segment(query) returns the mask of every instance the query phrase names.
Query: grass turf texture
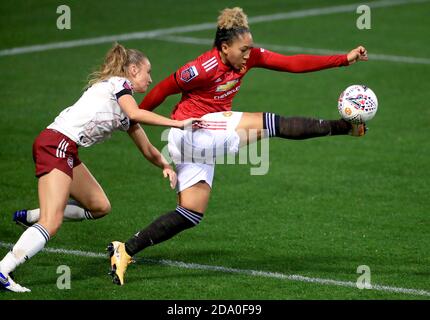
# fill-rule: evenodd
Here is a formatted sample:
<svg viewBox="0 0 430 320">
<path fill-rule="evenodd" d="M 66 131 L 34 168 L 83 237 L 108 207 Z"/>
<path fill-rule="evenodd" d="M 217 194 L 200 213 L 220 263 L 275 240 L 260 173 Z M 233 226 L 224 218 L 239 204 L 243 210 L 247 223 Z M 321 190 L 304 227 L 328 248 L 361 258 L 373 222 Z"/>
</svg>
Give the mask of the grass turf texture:
<svg viewBox="0 0 430 320">
<path fill-rule="evenodd" d="M 234 102 L 234 109 L 242 111 L 270 111 L 285 115 L 301 115 L 337 118 L 336 100 L 341 90 L 354 83 L 364 83 L 375 91 L 380 101 L 380 109 L 365 138 L 335 137 L 300 142 L 275 140 L 270 141 L 270 172 L 264 176 L 249 176 L 250 165 L 221 165 L 217 167 L 211 200 L 203 222 L 196 228 L 160 245 L 148 249 L 138 256 L 139 263 L 129 267 L 125 287 L 114 286 L 107 275 L 109 262 L 99 258 L 78 257 L 61 254 L 40 253 L 18 269 L 16 275 L 18 282 L 32 289 L 32 293 L 23 295 L 0 292 L 0 299 L 393 299 L 424 299 L 428 297 L 323 285 L 202 270 L 189 270 L 142 262 L 141 258 L 164 259 L 243 269 L 250 269 L 356 282 L 358 265 L 369 265 L 373 284 L 429 290 L 429 185 L 430 177 L 428 129 L 430 112 L 427 105 L 429 94 L 426 88 L 430 65 L 371 61 L 349 67 L 299 75 L 254 69 L 245 77 L 241 90 Z M 79 97 L 87 75 L 101 61 L 110 44 L 90 46 L 0 57 L 2 100 L 0 111 L 0 131 L 2 139 L 0 150 L 0 241 L 15 242 L 23 231 L 11 223 L 11 213 L 16 209 L 37 207 L 37 186 L 31 154 L 31 145 L 37 134 L 52 121 L 57 114 Z M 109 142 L 80 151 L 80 157 L 101 184 L 112 203 L 112 213 L 104 219 L 79 223 L 65 223 L 48 247 L 102 252 L 109 241 L 116 239 L 124 240 L 159 215 L 173 208 L 176 204 L 175 193 L 170 190 L 160 171 L 144 160 L 126 134 L 116 133 Z M 218 11 L 231 4 L 223 0 L 201 6 L 191 1 L 168 11 L 173 5 L 171 1 L 159 1 L 136 8 L 130 0 L 114 11 L 116 2 L 69 2 L 72 9 L 72 31 L 58 31 L 55 26 L 57 1 L 48 1 L 42 6 L 36 1 L 20 1 L 13 5 L 3 4 L 1 11 L 1 29 L 11 30 L 0 34 L 0 49 L 29 45 L 215 21 Z M 356 13 L 335 14 L 251 25 L 255 42 L 347 51 L 358 44 L 366 45 L 370 53 L 426 57 L 430 55 L 428 23 L 424 19 L 430 3 L 373 9 L 372 30 L 362 31 L 355 29 Z M 135 40 L 122 43 L 127 46 L 143 49 L 153 63 L 153 77 L 155 84 L 180 66 L 206 50 L 208 46 L 169 43 L 157 40 Z M 250 16 L 328 6 L 324 1 L 238 2 Z M 56 269 L 59 265 L 68 265 L 72 272 L 72 290 L 58 290 Z M 157 147 L 162 148 L 166 144 L 160 140 L 162 128 L 146 127 L 146 132 Z M 171 97 L 156 111 L 167 116 L 178 97 Z M 194 37 L 212 38 L 215 30 L 183 34 Z M 331 1 L 330 5 L 343 4 L 347 1 Z M 1 257 L 8 251 L 0 248 Z"/>
</svg>

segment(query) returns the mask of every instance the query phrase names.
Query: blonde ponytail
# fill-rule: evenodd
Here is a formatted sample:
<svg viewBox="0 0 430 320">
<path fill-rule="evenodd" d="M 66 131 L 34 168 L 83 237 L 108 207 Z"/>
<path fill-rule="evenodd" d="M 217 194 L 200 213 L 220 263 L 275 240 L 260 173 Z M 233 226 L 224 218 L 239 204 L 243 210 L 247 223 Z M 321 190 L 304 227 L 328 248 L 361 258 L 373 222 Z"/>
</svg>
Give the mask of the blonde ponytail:
<svg viewBox="0 0 430 320">
<path fill-rule="evenodd" d="M 119 43 L 115 43 L 111 49 L 108 52 L 105 57 L 104 63 L 101 66 L 98 71 L 91 73 L 89 77 L 88 86 L 89 87 L 96 83 L 104 80 L 109 78 L 113 76 L 126 77 L 127 75 L 127 68 L 130 64 L 134 64 L 139 65 L 146 57 L 143 53 L 135 49 L 127 49 Z"/>
</svg>

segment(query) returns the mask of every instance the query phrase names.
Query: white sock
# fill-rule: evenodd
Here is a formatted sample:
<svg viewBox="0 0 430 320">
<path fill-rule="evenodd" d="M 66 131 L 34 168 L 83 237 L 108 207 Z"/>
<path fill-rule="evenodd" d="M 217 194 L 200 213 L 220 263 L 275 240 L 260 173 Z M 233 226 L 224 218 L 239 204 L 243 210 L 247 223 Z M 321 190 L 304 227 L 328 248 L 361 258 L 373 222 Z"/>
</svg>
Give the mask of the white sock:
<svg viewBox="0 0 430 320">
<path fill-rule="evenodd" d="M 77 202 L 73 200 L 69 200 L 66 206 L 64 214 L 64 222 L 77 221 L 81 221 L 87 219 L 94 219 L 90 212 L 84 208 Z M 27 223 L 34 223 L 38 221 L 40 216 L 40 210 L 38 207 L 37 209 L 29 210 L 27 212 Z"/>
<path fill-rule="evenodd" d="M 37 209 L 29 210 L 27 210 L 27 219 L 26 219 L 28 223 L 35 223 L 39 220 L 40 214 L 40 210 L 38 207 Z"/>
<path fill-rule="evenodd" d="M 27 229 L 21 236 L 14 246 L 12 250 L 6 255 L 0 263 L 0 270 L 4 275 L 8 274 L 16 269 L 16 267 L 32 257 L 41 250 L 49 240 L 50 236 L 44 227 L 38 224 L 36 224 Z"/>
</svg>

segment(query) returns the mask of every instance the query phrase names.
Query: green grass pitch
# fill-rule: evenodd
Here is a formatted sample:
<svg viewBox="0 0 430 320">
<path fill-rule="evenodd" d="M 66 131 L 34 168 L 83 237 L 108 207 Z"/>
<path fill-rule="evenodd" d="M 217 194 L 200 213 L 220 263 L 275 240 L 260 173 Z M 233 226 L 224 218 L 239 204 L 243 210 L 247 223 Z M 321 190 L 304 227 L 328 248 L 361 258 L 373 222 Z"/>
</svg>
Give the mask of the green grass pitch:
<svg viewBox="0 0 430 320">
<path fill-rule="evenodd" d="M 213 192 L 205 217 L 199 226 L 157 246 L 149 248 L 137 256 L 138 263 L 129 267 L 125 287 L 112 285 L 107 259 L 59 253 L 42 252 L 17 269 L 15 275 L 19 283 L 32 289 L 30 294 L 0 293 L 0 299 L 338 299 L 429 299 L 430 197 L 430 116 L 428 83 L 430 71 L 429 19 L 430 1 L 371 9 L 371 30 L 356 29 L 357 12 L 352 11 L 251 24 L 255 43 L 346 52 L 361 43 L 380 58 L 348 67 L 306 74 L 293 74 L 254 69 L 245 78 L 233 108 L 240 111 L 269 111 L 281 114 L 338 118 L 336 103 L 340 91 L 352 84 L 363 83 L 375 90 L 379 100 L 379 112 L 369 124 L 370 130 L 364 138 L 336 137 L 302 141 L 270 140 L 270 170 L 266 176 L 250 176 L 251 165 L 221 165 L 216 168 Z M 98 44 L 14 55 L 0 55 L 0 171 L 0 240 L 2 244 L 16 242 L 23 230 L 10 222 L 13 210 L 38 207 L 37 186 L 31 152 L 33 139 L 63 109 L 80 97 L 87 76 L 102 60 L 111 43 Z M 68 1 L 71 11 L 71 30 L 58 30 L 56 26 L 58 1 L 20 1 L 2 3 L 0 11 L 0 51 L 11 48 L 213 22 L 221 9 L 232 5 L 231 1 L 211 1 L 204 4 L 196 0 L 181 3 L 165 0 L 143 2 L 125 1 L 118 7 L 118 1 Z M 80 150 L 80 157 L 102 185 L 112 204 L 112 212 L 102 220 L 65 224 L 46 247 L 102 253 L 110 240 L 124 240 L 161 214 L 175 207 L 176 197 L 159 170 L 148 163 L 138 152 L 126 134 L 116 133 L 107 143 Z M 157 39 L 136 39 L 122 42 L 125 46 L 143 50 L 151 60 L 155 83 L 208 49 L 210 45 L 179 43 Z M 356 271 L 359 265 L 369 265 L 372 284 L 425 291 L 428 295 L 378 290 L 362 290 L 352 287 L 226 272 L 227 268 L 267 272 L 355 283 L 359 275 Z M 351 1 L 252 1 L 235 1 L 250 17 L 355 3 Z M 59 265 L 70 266 L 72 282 L 70 290 L 59 290 L 56 285 Z M 161 149 L 166 145 L 160 138 L 162 129 L 147 126 L 146 131 L 154 145 Z M 161 264 L 162 259 L 225 268 L 218 270 Z M 177 34 L 186 37 L 213 39 L 213 29 Z M 167 116 L 179 96 L 170 98 L 155 111 Z M 382 55 L 422 58 L 411 63 L 391 61 Z M 0 256 L 5 256 L 7 248 L 1 245 Z"/>
</svg>

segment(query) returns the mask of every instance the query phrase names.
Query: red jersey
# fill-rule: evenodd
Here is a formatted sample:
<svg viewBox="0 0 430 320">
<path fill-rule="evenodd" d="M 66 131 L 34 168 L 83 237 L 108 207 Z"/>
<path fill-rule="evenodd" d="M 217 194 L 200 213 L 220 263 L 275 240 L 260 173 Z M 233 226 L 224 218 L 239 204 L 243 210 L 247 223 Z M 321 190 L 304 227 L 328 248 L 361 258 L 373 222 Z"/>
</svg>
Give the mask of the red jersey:
<svg viewBox="0 0 430 320">
<path fill-rule="evenodd" d="M 193 117 L 198 118 L 208 113 L 224 111 L 230 111 L 233 98 L 240 89 L 242 79 L 249 70 L 254 67 L 260 67 L 274 70 L 292 72 L 307 72 L 320 70 L 333 67 L 348 65 L 347 55 L 318 56 L 310 55 L 304 55 L 286 56 L 260 48 L 252 48 L 245 66 L 240 70 L 236 70 L 223 63 L 216 47 L 204 53 L 194 60 L 186 64 L 154 87 L 141 103 L 139 107 L 148 110 L 152 110 L 164 101 L 167 96 L 176 93 L 183 93 L 180 101 L 175 107 L 171 115 L 172 119 L 181 120 Z"/>
</svg>

